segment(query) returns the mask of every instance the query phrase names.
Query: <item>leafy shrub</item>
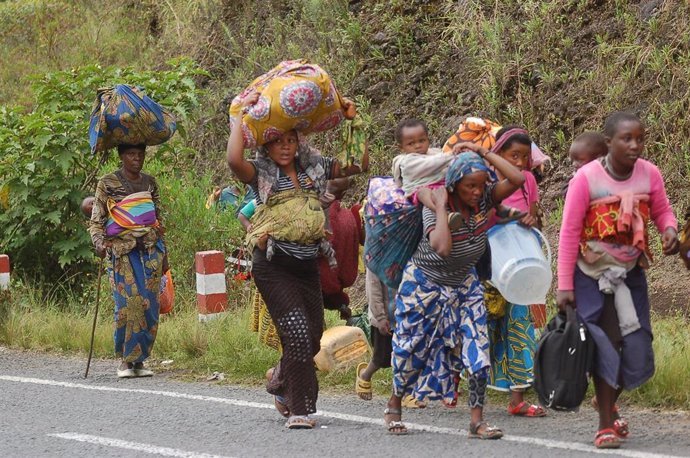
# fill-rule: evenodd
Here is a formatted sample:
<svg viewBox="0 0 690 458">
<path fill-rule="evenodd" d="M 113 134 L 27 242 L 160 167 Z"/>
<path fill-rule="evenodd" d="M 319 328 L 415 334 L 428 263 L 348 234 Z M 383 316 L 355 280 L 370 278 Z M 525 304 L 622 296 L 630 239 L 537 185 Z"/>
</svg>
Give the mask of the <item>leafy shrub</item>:
<svg viewBox="0 0 690 458">
<path fill-rule="evenodd" d="M 92 66 L 47 74 L 34 79 L 33 90 L 35 101 L 33 108 L 27 112 L 19 108 L 0 107 L 0 188 L 8 194 L 4 205 L 0 200 L 0 247 L 12 257 L 14 266 L 49 280 L 55 280 L 69 272 L 80 271 L 85 261 L 91 258 L 91 244 L 79 211 L 80 203 L 94 183 L 107 156 L 94 157 L 90 155 L 87 135 L 88 121 L 97 88 L 122 83 L 142 86 L 149 96 L 177 114 L 180 138 L 158 148 L 157 154 L 170 157 L 176 154 L 184 154 L 185 120 L 198 104 L 199 91 L 194 80 L 195 76 L 205 73 L 190 60 L 182 59 L 169 62 L 170 70 L 136 72 L 129 68 L 104 68 Z"/>
</svg>

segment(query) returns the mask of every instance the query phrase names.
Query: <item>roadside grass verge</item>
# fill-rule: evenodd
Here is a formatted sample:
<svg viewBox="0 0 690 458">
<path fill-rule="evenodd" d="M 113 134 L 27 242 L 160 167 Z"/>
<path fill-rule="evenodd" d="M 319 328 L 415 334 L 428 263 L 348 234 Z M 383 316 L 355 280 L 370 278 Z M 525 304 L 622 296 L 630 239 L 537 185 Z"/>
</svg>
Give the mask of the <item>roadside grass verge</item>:
<svg viewBox="0 0 690 458">
<path fill-rule="evenodd" d="M 233 305 L 225 317 L 205 323 L 199 323 L 195 306 L 189 301 L 180 301 L 176 300 L 176 311 L 170 315 L 162 315 L 150 365 L 163 370 L 182 370 L 196 379 L 214 372 L 223 372 L 229 382 L 247 384 L 263 383 L 265 371 L 279 360 L 280 353 L 260 343 L 256 334 L 250 331 L 251 309 L 246 305 Z M 31 289 L 19 286 L 11 298 L 3 301 L 4 319 L 0 321 L 0 344 L 13 348 L 86 356 L 88 354 L 95 302 L 95 294 L 88 298 L 73 296 L 70 301 L 87 301 L 89 306 L 82 304 L 71 304 L 63 308 L 54 303 L 39 305 L 35 301 L 40 300 Z M 106 280 L 104 279 L 94 342 L 94 358 L 113 358 L 113 303 Z M 323 375 L 320 382 L 325 386 L 353 388 L 354 382 L 354 370 Z M 326 320 L 329 327 L 343 323 L 336 312 L 326 311 Z M 160 361 L 173 360 L 169 366 L 161 366 Z M 117 363 L 113 361 L 113 372 Z M 385 380 L 391 377 L 378 377 Z"/>
<path fill-rule="evenodd" d="M 250 331 L 251 309 L 247 306 L 235 305 L 225 317 L 208 323 L 198 323 L 196 310 L 190 302 L 180 302 L 174 315 L 162 317 L 150 365 L 160 370 L 181 372 L 195 380 L 216 372 L 225 373 L 227 383 L 262 385 L 265 370 L 275 364 L 280 357 L 279 353 L 260 343 L 256 334 Z M 11 300 L 5 299 L 5 311 L 4 324 L 0 325 L 0 343 L 8 347 L 87 356 L 94 310 L 74 305 L 63 311 L 54 304 L 45 304 L 39 308 L 29 290 L 20 287 Z M 690 396 L 684 379 L 690 372 L 690 324 L 686 318 L 674 316 L 662 317 L 657 315 L 653 317 L 655 334 L 654 345 L 656 364 L 656 374 L 644 387 L 623 395 L 623 402 L 646 407 L 659 407 L 690 410 Z M 113 303 L 104 284 L 94 346 L 95 358 L 113 358 L 112 323 Z M 354 394 L 354 369 L 319 375 L 320 385 L 330 391 Z M 373 386 L 376 396 L 389 396 L 391 375 L 390 369 L 383 369 L 374 376 Z M 328 327 L 342 323 L 336 312 L 325 311 Z M 506 399 L 499 394 L 491 395 L 492 403 L 502 404 Z M 160 361 L 173 360 L 169 366 L 161 366 Z M 461 392 L 467 391 L 461 384 Z M 75 296 L 73 300 L 84 300 Z M 113 372 L 117 363 L 113 361 Z"/>
</svg>

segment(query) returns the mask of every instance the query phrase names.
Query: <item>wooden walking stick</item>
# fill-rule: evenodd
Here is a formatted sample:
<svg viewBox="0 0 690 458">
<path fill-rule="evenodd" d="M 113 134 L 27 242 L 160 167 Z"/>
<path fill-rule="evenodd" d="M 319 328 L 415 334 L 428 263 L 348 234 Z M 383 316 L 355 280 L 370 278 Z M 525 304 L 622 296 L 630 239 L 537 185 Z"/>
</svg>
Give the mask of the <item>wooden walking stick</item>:
<svg viewBox="0 0 690 458">
<path fill-rule="evenodd" d="M 104 258 L 101 258 L 100 262 L 99 262 L 97 286 L 96 304 L 93 322 L 90 342 L 90 346 L 88 359 L 84 376 L 87 379 L 89 370 L 92 357 L 97 319 L 98 314 L 100 297 L 101 283 L 102 274 L 103 270 Z"/>
</svg>

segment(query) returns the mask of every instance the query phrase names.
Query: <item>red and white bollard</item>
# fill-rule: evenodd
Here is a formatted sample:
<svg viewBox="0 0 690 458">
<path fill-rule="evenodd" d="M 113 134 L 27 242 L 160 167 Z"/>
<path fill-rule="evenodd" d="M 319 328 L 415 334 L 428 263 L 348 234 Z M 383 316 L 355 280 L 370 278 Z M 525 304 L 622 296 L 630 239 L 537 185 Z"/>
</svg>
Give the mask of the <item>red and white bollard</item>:
<svg viewBox="0 0 690 458">
<path fill-rule="evenodd" d="M 9 256 L 4 254 L 0 256 L 0 290 L 9 290 L 10 278 L 10 265 Z"/>
<path fill-rule="evenodd" d="M 224 268 L 224 256 L 222 252 L 215 250 L 209 251 L 197 252 L 195 256 L 197 293 L 197 298 L 199 317 L 199 321 L 203 322 L 220 317 L 226 310 L 228 301 L 225 275 Z"/>
</svg>

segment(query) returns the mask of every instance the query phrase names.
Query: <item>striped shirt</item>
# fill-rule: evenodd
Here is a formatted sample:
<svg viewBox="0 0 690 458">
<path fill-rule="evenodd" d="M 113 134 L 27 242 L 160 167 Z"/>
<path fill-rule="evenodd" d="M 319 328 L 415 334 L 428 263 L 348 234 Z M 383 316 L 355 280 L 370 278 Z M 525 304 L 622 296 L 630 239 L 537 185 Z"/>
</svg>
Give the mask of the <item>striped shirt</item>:
<svg viewBox="0 0 690 458">
<path fill-rule="evenodd" d="M 451 231 L 452 245 L 450 256 L 443 258 L 430 245 L 429 237 L 436 225 L 436 213 L 425 206 L 422 211 L 424 235 L 412 259 L 415 265 L 419 267 L 426 276 L 433 281 L 445 286 L 457 287 L 461 285 L 469 272 L 476 264 L 486 249 L 487 239 L 486 230 L 489 228 L 487 214 L 494 205 L 492 195 L 495 184 L 487 186 L 483 199 L 479 203 L 478 212 L 472 212 L 469 217 L 459 229 Z M 452 211 L 448 206 L 448 212 Z"/>
<path fill-rule="evenodd" d="M 275 241 L 275 245 L 278 251 L 301 260 L 315 259 L 318 255 L 319 247 L 319 243 L 306 245 L 294 242 L 282 241 Z M 278 169 L 279 173 L 277 188 L 277 192 L 286 191 L 296 189 L 291 178 Z M 301 169 L 296 172 L 301 189 L 308 190 L 314 189 L 314 185 L 312 179 Z M 319 159 L 323 168 L 326 172 L 326 178 L 331 179 L 336 159 L 322 156 Z M 264 204 L 259 194 L 257 177 L 249 185 L 256 195 L 256 208 Z M 256 166 L 255 161 L 249 161 Z M 295 165 L 298 166 L 298 161 L 295 161 Z"/>
</svg>

